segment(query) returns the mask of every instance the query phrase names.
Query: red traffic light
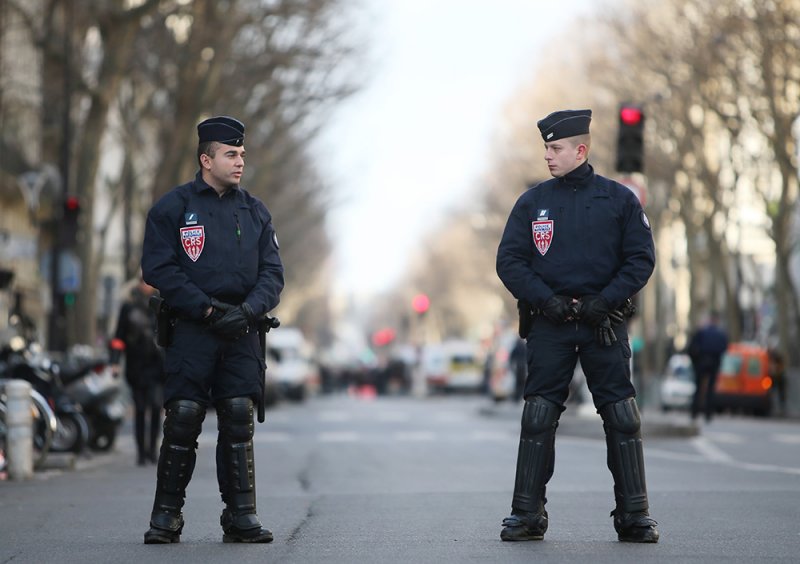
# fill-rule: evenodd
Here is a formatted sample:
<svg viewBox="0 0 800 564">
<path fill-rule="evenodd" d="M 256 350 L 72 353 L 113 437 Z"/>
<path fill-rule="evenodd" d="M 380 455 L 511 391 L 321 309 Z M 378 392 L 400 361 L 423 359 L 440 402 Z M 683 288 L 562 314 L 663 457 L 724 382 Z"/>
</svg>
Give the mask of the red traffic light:
<svg viewBox="0 0 800 564">
<path fill-rule="evenodd" d="M 64 202 L 64 207 L 66 211 L 76 212 L 80 210 L 80 202 L 77 196 L 68 196 Z"/>
<path fill-rule="evenodd" d="M 372 337 L 372 341 L 373 345 L 377 347 L 381 347 L 385 346 L 389 344 L 395 339 L 396 335 L 394 330 L 390 328 L 384 328 L 375 332 Z"/>
<path fill-rule="evenodd" d="M 643 111 L 639 108 L 626 106 L 620 109 L 620 119 L 623 124 L 628 125 L 635 125 L 639 124 L 642 120 L 643 116 Z"/>
<path fill-rule="evenodd" d="M 426 312 L 429 308 L 430 304 L 430 300 L 426 294 L 419 294 L 413 297 L 412 303 L 412 307 L 416 313 L 421 314 Z"/>
</svg>

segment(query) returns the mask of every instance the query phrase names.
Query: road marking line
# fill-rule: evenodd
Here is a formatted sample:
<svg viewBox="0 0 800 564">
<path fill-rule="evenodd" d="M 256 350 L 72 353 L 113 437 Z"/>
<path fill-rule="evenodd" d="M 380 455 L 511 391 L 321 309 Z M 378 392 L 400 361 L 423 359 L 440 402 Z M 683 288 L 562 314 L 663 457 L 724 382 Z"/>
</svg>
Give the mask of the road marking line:
<svg viewBox="0 0 800 564">
<path fill-rule="evenodd" d="M 776 442 L 788 444 L 800 444 L 800 435 L 796 434 L 772 434 L 772 440 Z"/>
<path fill-rule="evenodd" d="M 355 442 L 360 440 L 361 438 L 358 433 L 343 431 L 341 432 L 323 432 L 318 435 L 318 440 L 321 442 Z"/>
<path fill-rule="evenodd" d="M 337 422 L 348 421 L 352 419 L 352 414 L 345 411 L 325 411 L 318 414 L 318 420 L 326 422 Z"/>
<path fill-rule="evenodd" d="M 400 441 L 413 441 L 417 442 L 424 441 L 434 441 L 437 437 L 436 433 L 425 431 L 413 431 L 409 432 L 397 432 L 393 434 L 393 439 Z"/>
<path fill-rule="evenodd" d="M 410 415 L 405 412 L 382 412 L 378 413 L 376 419 L 383 422 L 402 422 L 410 420 Z"/>
<path fill-rule="evenodd" d="M 733 433 L 717 432 L 713 432 L 704 431 L 704 436 L 716 442 L 722 443 L 733 444 L 742 444 L 745 442 L 743 437 L 739 435 Z"/>
<path fill-rule="evenodd" d="M 717 462 L 730 463 L 735 461 L 727 454 L 704 437 L 695 437 L 690 443 L 703 457 L 711 461 Z"/>
</svg>

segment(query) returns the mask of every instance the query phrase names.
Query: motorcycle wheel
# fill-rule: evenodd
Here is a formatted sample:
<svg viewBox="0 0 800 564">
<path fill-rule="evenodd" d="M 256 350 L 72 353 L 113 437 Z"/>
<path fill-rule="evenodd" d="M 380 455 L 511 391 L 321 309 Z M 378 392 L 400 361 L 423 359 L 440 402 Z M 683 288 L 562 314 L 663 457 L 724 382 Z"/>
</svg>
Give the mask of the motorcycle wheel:
<svg viewBox="0 0 800 564">
<path fill-rule="evenodd" d="M 116 437 L 116 427 L 109 425 L 104 425 L 96 430 L 89 442 L 89 446 L 92 450 L 100 452 L 107 452 L 113 447 Z"/>
<path fill-rule="evenodd" d="M 88 440 L 89 434 L 89 429 L 85 417 L 80 413 L 63 413 L 57 415 L 58 423 L 58 427 L 53 439 L 51 447 L 51 451 L 58 452 L 68 452 L 79 453 L 83 451 Z"/>
<path fill-rule="evenodd" d="M 31 397 L 33 410 L 33 445 L 34 455 L 33 464 L 35 469 L 42 468 L 46 461 L 48 453 L 51 449 L 52 443 L 57 427 L 57 420 L 54 413 L 47 402 L 38 392 L 32 391 Z"/>
</svg>

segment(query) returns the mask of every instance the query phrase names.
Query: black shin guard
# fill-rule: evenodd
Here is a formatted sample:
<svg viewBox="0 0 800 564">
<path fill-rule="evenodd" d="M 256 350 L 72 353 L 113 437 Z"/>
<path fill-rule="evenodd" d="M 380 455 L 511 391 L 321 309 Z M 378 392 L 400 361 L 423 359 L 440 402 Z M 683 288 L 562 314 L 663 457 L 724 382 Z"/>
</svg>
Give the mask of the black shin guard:
<svg viewBox="0 0 800 564">
<path fill-rule="evenodd" d="M 626 513 L 634 513 L 648 510 L 648 500 L 646 486 L 640 415 L 634 397 L 603 406 L 600 413 L 603 420 L 607 446 L 607 463 L 613 477 L 617 508 Z"/>
<path fill-rule="evenodd" d="M 191 478 L 195 466 L 197 442 L 205 415 L 205 408 L 198 403 L 188 400 L 175 400 L 166 407 L 166 416 L 164 424 L 164 435 L 157 470 L 157 484 L 149 531 L 145 535 L 145 543 L 177 542 L 183 526 L 183 520 L 181 512 L 185 498 L 185 491 Z"/>
<path fill-rule="evenodd" d="M 546 485 L 552 476 L 554 465 L 554 446 L 556 429 L 561 412 L 560 406 L 540 396 L 535 396 L 529 400 L 526 400 L 522 417 L 514 493 L 512 507 L 515 513 L 543 513 L 544 509 Z"/>
<path fill-rule="evenodd" d="M 262 527 L 256 511 L 255 465 L 252 439 L 254 431 L 253 417 L 254 413 L 253 402 L 249 397 L 223 399 L 216 405 L 218 416 L 217 470 L 221 498 L 226 506 L 222 513 L 220 522 L 225 534 L 223 538 L 224 542 L 268 542 L 272 540 L 272 533 Z"/>
</svg>

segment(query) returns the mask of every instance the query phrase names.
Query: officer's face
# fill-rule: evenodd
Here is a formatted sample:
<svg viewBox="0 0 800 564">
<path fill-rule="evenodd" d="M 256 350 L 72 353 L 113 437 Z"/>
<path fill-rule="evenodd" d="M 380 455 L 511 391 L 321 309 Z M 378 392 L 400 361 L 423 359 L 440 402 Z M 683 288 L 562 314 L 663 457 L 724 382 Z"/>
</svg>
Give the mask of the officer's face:
<svg viewBox="0 0 800 564">
<path fill-rule="evenodd" d="M 244 165 L 245 150 L 243 146 L 239 147 L 223 144 L 219 144 L 213 156 L 203 155 L 201 161 L 205 172 L 204 176 L 206 180 L 212 187 L 225 190 L 240 183 Z"/>
<path fill-rule="evenodd" d="M 558 140 L 545 143 L 545 153 L 544 157 L 550 173 L 554 177 L 561 177 L 575 169 L 585 160 L 586 152 L 586 145 L 573 142 L 575 138 L 563 138 Z"/>
</svg>

